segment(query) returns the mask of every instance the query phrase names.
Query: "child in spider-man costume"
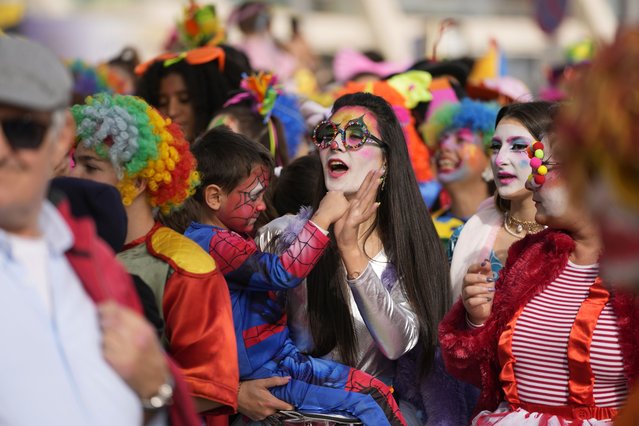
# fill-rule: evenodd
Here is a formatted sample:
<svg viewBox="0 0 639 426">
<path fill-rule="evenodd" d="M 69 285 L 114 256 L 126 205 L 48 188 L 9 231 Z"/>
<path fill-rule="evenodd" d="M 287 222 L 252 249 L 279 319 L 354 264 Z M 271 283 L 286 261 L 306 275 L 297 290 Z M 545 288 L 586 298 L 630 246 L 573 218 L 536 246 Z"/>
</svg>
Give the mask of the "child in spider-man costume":
<svg viewBox="0 0 639 426">
<path fill-rule="evenodd" d="M 342 193 L 329 192 L 311 219 L 292 235 L 292 243 L 279 255 L 259 251 L 250 234 L 259 215 L 265 208 L 263 196 L 270 179 L 273 161 L 265 148 L 225 128 L 215 128 L 200 138 L 192 148 L 203 183 L 194 197 L 200 204 L 199 223 L 192 222 L 185 234 L 210 253 L 225 276 L 230 291 L 238 351 L 241 381 L 276 376 L 291 376 L 289 384 L 270 389 L 276 397 L 294 405 L 297 410 L 330 413 L 348 413 L 357 417 L 366 424 L 406 424 L 387 386 L 370 375 L 333 361 L 309 357 L 298 350 L 289 337 L 283 291 L 297 286 L 307 275 L 321 256 L 329 241 L 326 229 L 344 213 L 348 204 Z"/>
</svg>

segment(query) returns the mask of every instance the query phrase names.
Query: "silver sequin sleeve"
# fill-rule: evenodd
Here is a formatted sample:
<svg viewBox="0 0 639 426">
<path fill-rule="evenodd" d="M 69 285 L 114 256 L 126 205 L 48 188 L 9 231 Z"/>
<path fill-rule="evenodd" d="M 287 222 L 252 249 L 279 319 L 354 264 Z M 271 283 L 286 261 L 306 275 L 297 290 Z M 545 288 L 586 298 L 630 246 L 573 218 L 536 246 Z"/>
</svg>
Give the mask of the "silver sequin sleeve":
<svg viewBox="0 0 639 426">
<path fill-rule="evenodd" d="M 397 281 L 393 283 L 390 291 L 386 288 L 369 263 L 361 275 L 355 279 L 347 281 L 361 315 L 378 348 L 388 359 L 395 360 L 413 348 L 417 343 L 419 335 L 419 325 L 417 317 L 403 293 L 401 283 Z"/>
</svg>

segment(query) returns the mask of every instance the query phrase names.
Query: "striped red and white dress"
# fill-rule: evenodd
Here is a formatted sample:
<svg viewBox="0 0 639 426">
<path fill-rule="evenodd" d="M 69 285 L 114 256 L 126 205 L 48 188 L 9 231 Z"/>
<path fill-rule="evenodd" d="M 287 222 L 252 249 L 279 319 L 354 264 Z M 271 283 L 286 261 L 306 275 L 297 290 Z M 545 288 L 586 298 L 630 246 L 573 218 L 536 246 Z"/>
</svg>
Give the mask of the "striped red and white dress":
<svg viewBox="0 0 639 426">
<path fill-rule="evenodd" d="M 567 349 L 570 333 L 579 308 L 587 297 L 591 286 L 598 275 L 598 265 L 581 266 L 569 262 L 558 278 L 527 304 L 516 322 L 512 339 L 512 353 L 515 359 L 514 370 L 518 396 L 522 403 L 550 406 L 564 406 L 568 404 L 569 388 L 568 382 L 569 378 Z M 600 315 L 594 330 L 590 352 L 590 364 L 595 379 L 593 392 L 596 407 L 620 408 L 627 396 L 628 392 L 619 342 L 615 314 L 608 302 Z M 572 421 L 541 413 L 530 413 L 520 408 L 513 412 L 504 402 L 496 412 L 482 412 L 474 419 L 473 424 L 486 425 L 498 424 L 503 425 L 537 424 L 552 425 L 600 425 L 613 423 L 594 419 L 581 421 Z"/>
</svg>

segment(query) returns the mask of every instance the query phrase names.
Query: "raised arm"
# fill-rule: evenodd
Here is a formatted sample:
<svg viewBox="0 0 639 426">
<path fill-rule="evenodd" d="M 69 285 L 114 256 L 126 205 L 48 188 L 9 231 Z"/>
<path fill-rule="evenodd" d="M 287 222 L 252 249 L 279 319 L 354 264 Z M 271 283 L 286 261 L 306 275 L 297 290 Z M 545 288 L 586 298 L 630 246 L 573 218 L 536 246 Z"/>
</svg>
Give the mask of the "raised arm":
<svg viewBox="0 0 639 426">
<path fill-rule="evenodd" d="M 298 231 L 294 233 L 280 255 L 259 251 L 254 241 L 243 237 L 235 232 L 227 230 L 218 230 L 211 240 L 208 251 L 213 256 L 230 283 L 238 282 L 245 283 L 241 289 L 261 291 L 282 290 L 293 288 L 299 284 L 310 272 L 322 255 L 329 242 L 327 228 L 341 217 L 348 207 L 348 203 L 341 192 L 330 191 L 326 194 L 316 212 L 310 220 L 305 221 Z"/>
<path fill-rule="evenodd" d="M 328 236 L 316 225 L 312 221 L 308 221 L 281 255 L 272 254 L 259 251 L 254 241 L 243 237 L 233 231 L 221 230 L 214 235 L 210 243 L 209 252 L 214 258 L 230 284 L 239 282 L 243 283 L 240 289 L 262 291 L 283 290 L 295 287 L 305 278 L 321 256 L 329 242 Z"/>
</svg>

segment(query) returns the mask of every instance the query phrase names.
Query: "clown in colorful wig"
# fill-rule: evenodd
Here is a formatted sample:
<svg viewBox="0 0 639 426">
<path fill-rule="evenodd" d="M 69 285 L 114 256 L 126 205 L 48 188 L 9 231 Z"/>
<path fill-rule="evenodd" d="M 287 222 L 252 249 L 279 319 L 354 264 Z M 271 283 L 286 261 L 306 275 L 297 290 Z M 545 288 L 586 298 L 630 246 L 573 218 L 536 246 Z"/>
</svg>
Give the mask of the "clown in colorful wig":
<svg viewBox="0 0 639 426">
<path fill-rule="evenodd" d="M 202 412 L 221 407 L 230 412 L 237 408 L 238 378 L 237 357 L 229 295 L 223 278 L 208 254 L 187 238 L 158 222 L 156 211 L 165 214 L 179 208 L 186 199 L 193 194 L 199 181 L 194 158 L 179 126 L 138 97 L 118 95 L 100 94 L 86 98 L 85 104 L 72 106 L 72 111 L 77 127 L 75 157 L 76 164 L 72 176 L 113 184 L 119 189 L 127 215 L 128 223 L 125 248 L 117 256 L 131 273 L 140 276 L 153 292 L 159 309 L 165 322 L 164 337 L 168 343 L 168 350 L 182 368 L 195 400 L 198 411 Z"/>
<path fill-rule="evenodd" d="M 79 166 L 89 175 L 93 175 L 97 180 L 116 185 L 120 191 L 125 206 L 130 206 L 141 192 L 145 192 L 150 206 L 159 208 L 164 214 L 179 207 L 187 197 L 193 194 L 198 181 L 194 158 L 189 151 L 189 146 L 178 125 L 166 118 L 140 98 L 131 96 L 99 94 L 94 97 L 88 97 L 85 105 L 76 105 L 71 109 L 77 125 L 77 136 L 76 159 L 80 162 Z M 104 164 L 103 168 L 92 167 L 87 161 L 87 155 Z"/>
<path fill-rule="evenodd" d="M 441 208 L 433 213 L 436 227 L 441 239 L 445 242 L 449 239 L 453 231 L 475 213 L 481 202 L 489 196 L 488 183 L 492 178 L 487 152 L 493 135 L 496 116 L 499 108 L 497 104 L 476 101 L 466 98 L 460 102 L 442 104 L 431 116 L 421 129 L 426 142 L 435 153 L 435 161 L 437 169 L 437 177 L 446 191 L 440 198 Z"/>
</svg>

